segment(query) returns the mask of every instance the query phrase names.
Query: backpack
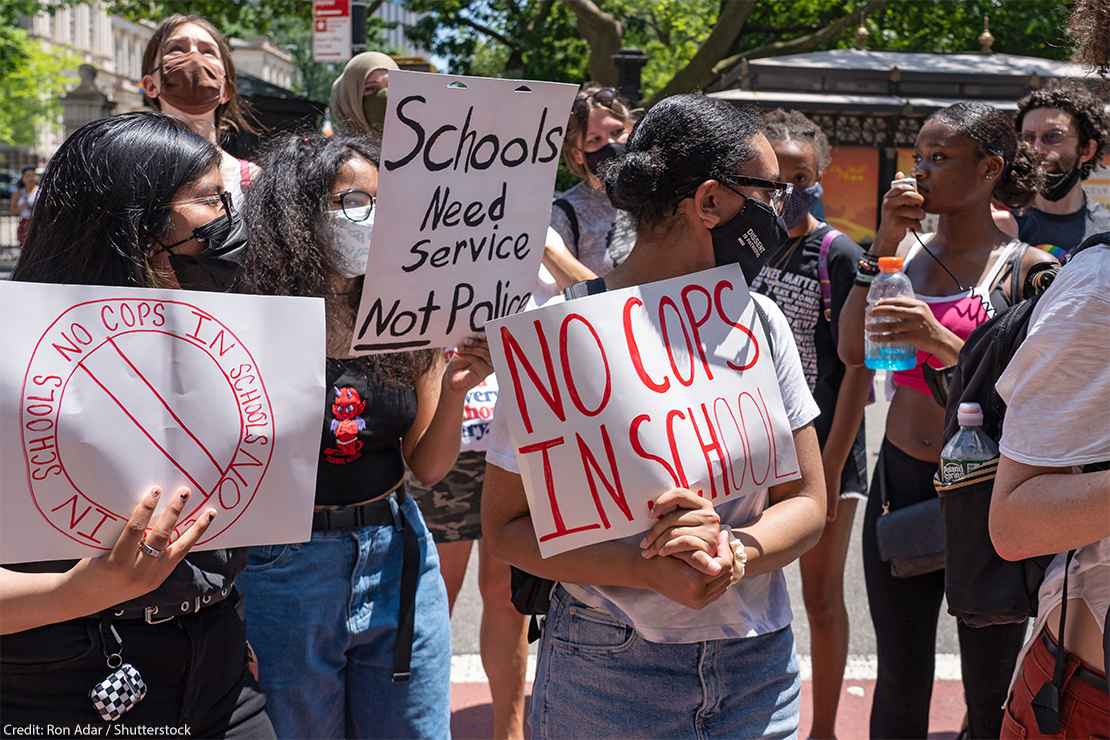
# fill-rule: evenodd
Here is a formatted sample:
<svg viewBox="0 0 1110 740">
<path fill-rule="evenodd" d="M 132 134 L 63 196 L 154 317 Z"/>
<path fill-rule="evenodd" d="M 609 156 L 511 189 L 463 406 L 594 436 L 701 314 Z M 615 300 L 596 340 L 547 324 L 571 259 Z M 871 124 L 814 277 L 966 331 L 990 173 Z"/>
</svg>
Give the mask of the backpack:
<svg viewBox="0 0 1110 740">
<path fill-rule="evenodd" d="M 1045 555 L 1014 562 L 1003 560 L 995 550 L 989 534 L 989 511 L 998 458 L 994 459 L 954 480 L 944 481 L 939 470 L 933 482 L 939 496 L 945 529 L 945 590 L 949 613 L 971 628 L 1022 622 L 1037 615 L 1038 593 L 1046 570 L 1054 556 Z M 944 440 L 950 439 L 960 430 L 957 416 L 960 403 L 979 403 L 983 413 L 983 431 L 996 442 L 1000 439 L 1007 406 L 996 390 L 996 383 L 1027 334 L 1031 316 L 1056 269 L 1031 274 L 1025 281 L 1025 292 L 1033 296 L 1017 302 L 977 328 L 966 340 L 952 374 L 948 377 Z M 1070 255 L 1097 244 L 1110 244 L 1110 232 L 1091 236 Z M 1015 272 L 1013 284 L 1019 283 Z"/>
<path fill-rule="evenodd" d="M 547 614 L 550 606 L 550 595 L 557 582 L 527 572 L 514 566 L 510 566 L 511 576 L 510 586 L 511 598 L 514 607 L 520 614 L 530 616 L 528 635 L 529 643 L 537 641 L 542 634 L 542 626 L 539 617 Z M 600 294 L 607 291 L 603 277 L 572 284 L 563 292 L 567 300 Z M 769 316 L 759 302 L 755 300 L 753 295 L 753 304 L 764 330 L 771 356 L 775 356 L 775 348 Z"/>
<path fill-rule="evenodd" d="M 575 209 L 571 203 L 565 198 L 560 197 L 554 200 L 553 204 L 565 213 L 568 219 L 574 241 L 574 248 L 570 251 L 577 256 L 580 237 L 580 231 L 579 224 Z"/>
</svg>

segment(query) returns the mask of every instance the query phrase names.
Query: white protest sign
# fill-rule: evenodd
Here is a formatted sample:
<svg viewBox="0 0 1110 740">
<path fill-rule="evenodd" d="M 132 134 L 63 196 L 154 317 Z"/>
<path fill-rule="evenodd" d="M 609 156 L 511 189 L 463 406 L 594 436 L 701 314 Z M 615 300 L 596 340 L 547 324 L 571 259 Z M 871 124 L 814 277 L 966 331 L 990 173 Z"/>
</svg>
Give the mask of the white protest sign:
<svg viewBox="0 0 1110 740">
<path fill-rule="evenodd" d="M 154 484 L 163 489 L 159 511 L 180 486 L 192 491 L 174 536 L 210 507 L 218 515 L 196 550 L 303 541 L 309 539 L 324 407 L 324 321 L 322 300 L 176 291 L 3 282 L 0 286 L 0 314 L 18 318 L 7 323 L 0 375 L 0 563 L 91 557 L 109 552 L 140 496 Z"/>
<path fill-rule="evenodd" d="M 543 253 L 557 163 L 576 86 L 556 83 L 464 77 L 401 71 L 392 71 L 384 129 L 379 188 L 371 250 L 351 351 L 359 354 L 454 346 L 467 336 L 480 332 L 487 321 L 522 310 L 527 305 Z"/>
<path fill-rule="evenodd" d="M 734 264 L 659 282 L 555 304 L 492 322 L 486 329 L 503 398 L 497 413 L 506 414 L 541 552 L 546 557 L 587 545 L 639 533 L 651 527 L 649 502 L 672 487 L 692 488 L 719 504 L 749 497 L 767 487 L 800 478 L 792 434 L 780 393 L 770 347 L 741 273 Z"/>
<path fill-rule="evenodd" d="M 460 448 L 460 452 L 485 451 L 488 446 L 488 437 L 498 394 L 498 386 L 496 376 L 491 374 L 482 383 L 468 391 L 464 403 Z"/>
</svg>

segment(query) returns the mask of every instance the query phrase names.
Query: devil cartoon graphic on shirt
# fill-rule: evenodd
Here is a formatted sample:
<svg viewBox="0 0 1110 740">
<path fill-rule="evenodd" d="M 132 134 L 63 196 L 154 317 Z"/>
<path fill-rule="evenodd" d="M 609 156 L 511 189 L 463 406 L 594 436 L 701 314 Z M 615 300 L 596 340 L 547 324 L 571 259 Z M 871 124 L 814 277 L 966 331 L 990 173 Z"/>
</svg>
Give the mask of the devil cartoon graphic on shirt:
<svg viewBox="0 0 1110 740">
<path fill-rule="evenodd" d="M 351 387 L 334 387 L 335 396 L 331 406 L 332 419 L 329 426 L 335 438 L 335 447 L 324 448 L 323 455 L 326 461 L 333 464 L 346 464 L 360 459 L 364 443 L 357 435 L 366 428 L 366 422 L 361 416 L 367 405 L 357 390 Z"/>
</svg>

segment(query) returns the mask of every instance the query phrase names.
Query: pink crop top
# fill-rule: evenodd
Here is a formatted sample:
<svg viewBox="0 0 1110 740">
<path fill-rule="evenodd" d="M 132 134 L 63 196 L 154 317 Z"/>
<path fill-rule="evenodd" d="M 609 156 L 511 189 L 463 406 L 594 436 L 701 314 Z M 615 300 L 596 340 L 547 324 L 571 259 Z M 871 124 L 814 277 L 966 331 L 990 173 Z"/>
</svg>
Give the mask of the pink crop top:
<svg viewBox="0 0 1110 740">
<path fill-rule="evenodd" d="M 990 299 L 991 288 L 1016 251 L 1023 247 L 1019 241 L 1009 243 L 979 284 L 964 293 L 947 296 L 931 296 L 917 295 L 918 299 L 926 303 L 940 324 L 964 340 L 979 326 L 995 315 L 995 309 Z M 917 364 L 912 370 L 894 372 L 892 380 L 894 385 L 908 388 L 927 396 L 932 396 L 924 376 L 923 365 L 927 363 L 934 368 L 942 367 L 941 362 L 929 353 L 917 351 Z M 920 246 L 916 246 L 907 254 L 906 265 L 920 250 Z"/>
</svg>

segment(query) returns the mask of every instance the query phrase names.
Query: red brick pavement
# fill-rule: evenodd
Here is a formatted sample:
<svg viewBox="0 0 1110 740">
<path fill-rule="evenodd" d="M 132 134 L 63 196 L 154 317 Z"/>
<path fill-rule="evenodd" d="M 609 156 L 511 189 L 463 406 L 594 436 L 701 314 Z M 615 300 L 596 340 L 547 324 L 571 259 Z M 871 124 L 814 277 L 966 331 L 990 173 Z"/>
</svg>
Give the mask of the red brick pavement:
<svg viewBox="0 0 1110 740">
<path fill-rule="evenodd" d="M 492 729 L 492 713 L 487 683 L 455 683 L 452 687 L 452 735 L 458 740 L 478 740 L 490 737 Z M 838 715 L 837 734 L 841 740 L 849 740 L 868 737 L 867 728 L 874 681 L 846 680 Z M 955 738 L 963 718 L 964 710 L 961 682 L 947 680 L 935 682 L 930 719 L 930 738 L 936 740 Z M 806 680 L 803 684 L 800 736 L 804 738 L 810 722 L 810 683 Z"/>
</svg>

